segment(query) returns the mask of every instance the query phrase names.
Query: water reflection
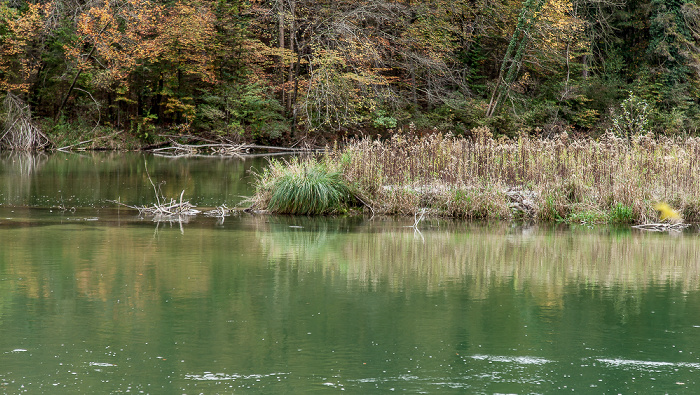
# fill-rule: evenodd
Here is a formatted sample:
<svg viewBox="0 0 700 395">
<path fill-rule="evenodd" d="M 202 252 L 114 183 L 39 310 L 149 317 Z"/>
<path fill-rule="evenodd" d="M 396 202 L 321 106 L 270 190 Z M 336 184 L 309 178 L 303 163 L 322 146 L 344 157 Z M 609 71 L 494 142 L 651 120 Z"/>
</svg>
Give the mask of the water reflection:
<svg viewBox="0 0 700 395">
<path fill-rule="evenodd" d="M 154 191 L 146 170 L 147 166 L 154 183 L 159 184 L 165 197 L 180 197 L 181 190 L 185 190 L 185 199 L 197 205 L 211 207 L 223 204 L 233 207 L 251 193 L 249 168 L 265 166 L 265 158 L 243 159 L 207 157 L 171 159 L 135 153 L 93 153 L 79 154 L 59 153 L 52 155 L 2 152 L 0 156 L 0 205 L 42 207 L 108 207 L 114 205 L 108 200 L 117 200 L 133 205 L 149 204 L 155 201 Z"/>
<path fill-rule="evenodd" d="M 512 283 L 516 289 L 524 289 L 529 283 L 551 297 L 560 297 L 569 284 L 638 289 L 658 284 L 678 285 L 686 291 L 697 290 L 700 285 L 700 245 L 694 234 L 684 237 L 671 237 L 667 234 L 645 233 L 623 229 L 617 230 L 604 227 L 596 229 L 562 229 L 532 226 L 522 227 L 504 224 L 484 226 L 444 222 L 422 232 L 425 239 L 416 238 L 413 230 L 406 227 L 406 221 L 390 223 L 373 221 L 358 223 L 324 220 L 313 221 L 302 228 L 292 228 L 290 224 L 305 224 L 302 218 L 253 219 L 262 248 L 269 260 L 287 262 L 330 273 L 340 273 L 366 286 L 385 280 L 396 290 L 404 290 L 416 281 L 429 292 L 437 289 L 446 282 L 461 281 L 474 282 L 472 297 L 482 298 L 494 284 Z"/>
<path fill-rule="evenodd" d="M 485 299 L 493 289 L 504 285 L 532 293 L 542 306 L 561 307 L 569 286 L 583 286 L 594 289 L 640 290 L 664 284 L 688 292 L 700 289 L 700 241 L 693 235 L 672 238 L 667 235 L 636 232 L 612 232 L 606 228 L 576 231 L 534 227 L 520 228 L 507 225 L 489 227 L 443 222 L 423 231 L 424 239 L 419 238 L 401 221 L 370 221 L 360 218 L 307 218 L 241 215 L 232 217 L 223 224 L 215 218 L 196 217 L 193 223 L 163 224 L 109 211 L 94 216 L 47 217 L 40 221 L 21 217 L 44 215 L 46 210 L 13 208 L 12 214 L 15 218 L 0 221 L 0 231 L 4 230 L 4 245 L 9 246 L 0 250 L 0 258 L 16 276 L 24 279 L 21 286 L 34 297 L 51 293 L 50 282 L 32 274 L 33 266 L 55 262 L 72 262 L 65 277 L 79 279 L 76 285 L 81 295 L 106 295 L 111 293 L 100 288 L 112 286 L 112 281 L 102 281 L 97 278 L 114 278 L 118 272 L 138 273 L 152 272 L 152 276 L 127 278 L 137 289 L 156 291 L 142 282 L 149 279 L 186 295 L 198 292 L 199 286 L 188 280 L 186 287 L 171 286 L 171 279 L 190 277 L 197 266 L 185 260 L 196 251 L 199 262 L 215 262 L 225 258 L 227 246 L 215 244 L 222 236 L 231 237 L 230 233 L 211 235 L 212 230 L 242 229 L 253 230 L 245 236 L 249 241 L 243 247 L 247 254 L 261 257 L 272 267 L 283 267 L 303 273 L 316 272 L 332 279 L 343 279 L 348 287 L 374 289 L 380 284 L 395 292 L 438 292 L 451 284 L 468 284 L 469 298 Z M 200 273 L 203 293 L 212 280 Z M 83 270 L 75 271 L 77 262 L 84 262 Z M 137 224 L 138 228 L 122 228 L 129 224 Z M 122 226 L 102 226 L 111 223 Z"/>
<path fill-rule="evenodd" d="M 127 209 L 78 206 L 118 194 L 136 204 L 152 192 L 139 155 L 121 163 L 123 158 L 51 156 L 24 178 L 29 186 L 14 190 L 13 171 L 2 172 L 4 206 L 0 208 L 0 366 L 0 388 L 7 393 L 32 392 L 100 393 L 123 392 L 170 393 L 230 393 L 237 389 L 265 393 L 347 390 L 358 393 L 386 393 L 390 391 L 456 393 L 547 393 L 573 390 L 622 393 L 653 391 L 675 393 L 696 387 L 700 358 L 699 238 L 690 232 L 677 237 L 604 227 L 591 229 L 483 224 L 429 220 L 420 223 L 422 238 L 409 227 L 414 219 L 317 218 L 238 215 L 221 219 L 197 215 L 187 223 L 155 223 Z M 205 201 L 217 201 L 250 187 L 241 180 L 250 164 L 218 162 L 163 162 L 154 158 L 152 174 L 178 193 L 185 183 Z M 59 191 L 75 198 L 76 210 L 52 209 L 40 195 Z M 63 166 L 70 171 L 57 181 L 52 178 Z"/>
</svg>

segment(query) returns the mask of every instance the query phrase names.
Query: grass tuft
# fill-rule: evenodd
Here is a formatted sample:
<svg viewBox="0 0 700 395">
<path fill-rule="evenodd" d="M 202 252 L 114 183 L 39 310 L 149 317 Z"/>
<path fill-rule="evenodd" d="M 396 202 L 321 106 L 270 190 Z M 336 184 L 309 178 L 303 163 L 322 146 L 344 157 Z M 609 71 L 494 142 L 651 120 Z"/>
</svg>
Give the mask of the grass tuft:
<svg viewBox="0 0 700 395">
<path fill-rule="evenodd" d="M 637 220 L 634 213 L 634 208 L 630 207 L 618 202 L 612 207 L 611 207 L 608 218 L 608 222 L 612 224 L 631 224 L 636 222 Z"/>
<path fill-rule="evenodd" d="M 259 176 L 256 186 L 257 206 L 265 208 L 273 213 L 303 215 L 317 215 L 332 214 L 343 212 L 352 201 L 352 194 L 343 177 L 342 173 L 325 163 L 314 160 L 300 160 L 295 158 L 288 162 L 284 161 L 272 160 L 269 167 Z"/>
</svg>

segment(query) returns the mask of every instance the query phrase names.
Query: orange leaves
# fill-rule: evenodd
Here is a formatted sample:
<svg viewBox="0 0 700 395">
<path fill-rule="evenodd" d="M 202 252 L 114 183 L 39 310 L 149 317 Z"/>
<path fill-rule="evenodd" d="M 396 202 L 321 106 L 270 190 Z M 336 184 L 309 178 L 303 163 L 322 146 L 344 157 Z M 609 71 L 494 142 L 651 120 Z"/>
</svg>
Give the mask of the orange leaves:
<svg viewBox="0 0 700 395">
<path fill-rule="evenodd" d="M 156 37 L 152 42 L 154 46 L 154 52 L 160 51 L 159 56 L 164 60 L 175 66 L 185 74 L 197 76 L 207 83 L 214 83 L 216 79 L 214 72 L 214 55 L 217 49 L 215 43 L 216 35 L 215 26 L 216 18 L 209 8 L 203 4 L 197 3 L 186 4 L 178 1 L 172 8 L 165 10 L 161 17 Z"/>
<path fill-rule="evenodd" d="M 215 42 L 214 16 L 208 8 L 202 5 L 190 5 L 180 2 L 168 8 L 153 3 L 147 0 L 121 0 L 116 2 L 108 0 L 98 6 L 88 9 L 79 16 L 77 22 L 77 32 L 80 39 L 66 50 L 68 59 L 72 59 L 77 69 L 85 71 L 92 71 L 92 84 L 101 88 L 112 87 L 127 78 L 139 66 L 164 62 L 188 75 L 194 75 L 209 83 L 215 82 L 213 67 L 214 42 Z"/>
<path fill-rule="evenodd" d="M 9 8 L 6 4 L 0 4 L 0 91 L 10 91 L 27 92 L 32 78 L 37 73 L 39 66 L 39 56 L 32 52 L 36 50 L 40 36 L 44 31 L 44 23 L 47 12 L 52 7 L 52 3 L 41 4 L 29 4 L 26 10 L 22 13 L 13 8 Z"/>
<path fill-rule="evenodd" d="M 80 38 L 72 47 L 66 48 L 67 57 L 73 60 L 77 69 L 85 71 L 93 71 L 93 78 L 92 82 L 95 86 L 105 88 L 125 79 L 148 53 L 146 49 L 147 37 L 153 28 L 152 22 L 161 9 L 146 0 L 125 0 L 118 2 L 112 2 L 106 1 L 99 6 L 93 7 L 87 10 L 78 17 L 77 24 L 77 33 Z M 85 53 L 88 47 L 90 52 Z"/>
</svg>

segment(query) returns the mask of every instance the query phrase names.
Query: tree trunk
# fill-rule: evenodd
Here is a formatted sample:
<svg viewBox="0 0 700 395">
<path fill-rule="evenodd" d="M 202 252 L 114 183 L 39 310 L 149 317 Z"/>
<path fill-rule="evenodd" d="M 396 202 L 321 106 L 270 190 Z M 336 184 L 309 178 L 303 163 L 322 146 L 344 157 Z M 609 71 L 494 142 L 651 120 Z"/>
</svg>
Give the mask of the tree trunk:
<svg viewBox="0 0 700 395">
<path fill-rule="evenodd" d="M 296 17 L 295 10 L 295 0 L 290 0 L 290 12 L 291 16 L 289 34 L 289 49 L 292 54 L 295 50 L 295 38 L 296 34 L 295 27 L 296 29 L 295 22 Z M 288 79 L 289 85 L 293 85 L 294 81 L 294 62 L 290 62 L 288 73 Z M 286 109 L 287 114 L 291 113 L 293 97 L 290 93 L 287 98 Z"/>
<path fill-rule="evenodd" d="M 284 67 L 284 58 L 283 54 L 285 47 L 284 11 L 283 0 L 278 0 L 278 40 L 280 52 L 279 57 L 279 66 L 278 64 L 280 83 L 284 84 L 285 80 Z M 281 93 L 281 102 L 284 107 L 285 104 L 285 91 L 282 86 Z"/>
<path fill-rule="evenodd" d="M 519 18 L 503 60 L 499 73 L 498 80 L 491 96 L 490 102 L 485 115 L 489 118 L 493 116 L 505 92 L 508 91 L 520 68 L 523 56 L 528 43 L 529 34 L 544 4 L 545 0 L 526 0 L 521 11 Z"/>
</svg>

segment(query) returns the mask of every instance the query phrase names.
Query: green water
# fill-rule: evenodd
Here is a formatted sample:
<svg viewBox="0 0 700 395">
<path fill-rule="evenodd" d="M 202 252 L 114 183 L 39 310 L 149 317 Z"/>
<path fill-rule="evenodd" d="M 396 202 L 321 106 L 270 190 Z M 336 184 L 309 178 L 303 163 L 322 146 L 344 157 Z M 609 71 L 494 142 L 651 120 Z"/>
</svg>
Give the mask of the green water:
<svg viewBox="0 0 700 395">
<path fill-rule="evenodd" d="M 221 219 L 199 216 L 184 224 L 158 223 L 104 201 L 120 199 L 131 204 L 149 204 L 152 194 L 142 155 L 0 157 L 0 393 L 108 393 L 203 394 L 242 392 L 273 393 L 522 393 L 694 393 L 700 377 L 700 238 L 693 231 L 679 235 L 641 233 L 627 229 L 533 227 L 424 220 L 418 234 L 408 227 L 414 220 L 308 218 L 238 215 Z M 178 195 L 183 188 L 188 199 L 201 205 L 236 204 L 249 191 L 248 167 L 265 165 L 265 161 L 209 159 L 172 160 L 148 157 L 149 174 L 167 194 Z"/>
</svg>

